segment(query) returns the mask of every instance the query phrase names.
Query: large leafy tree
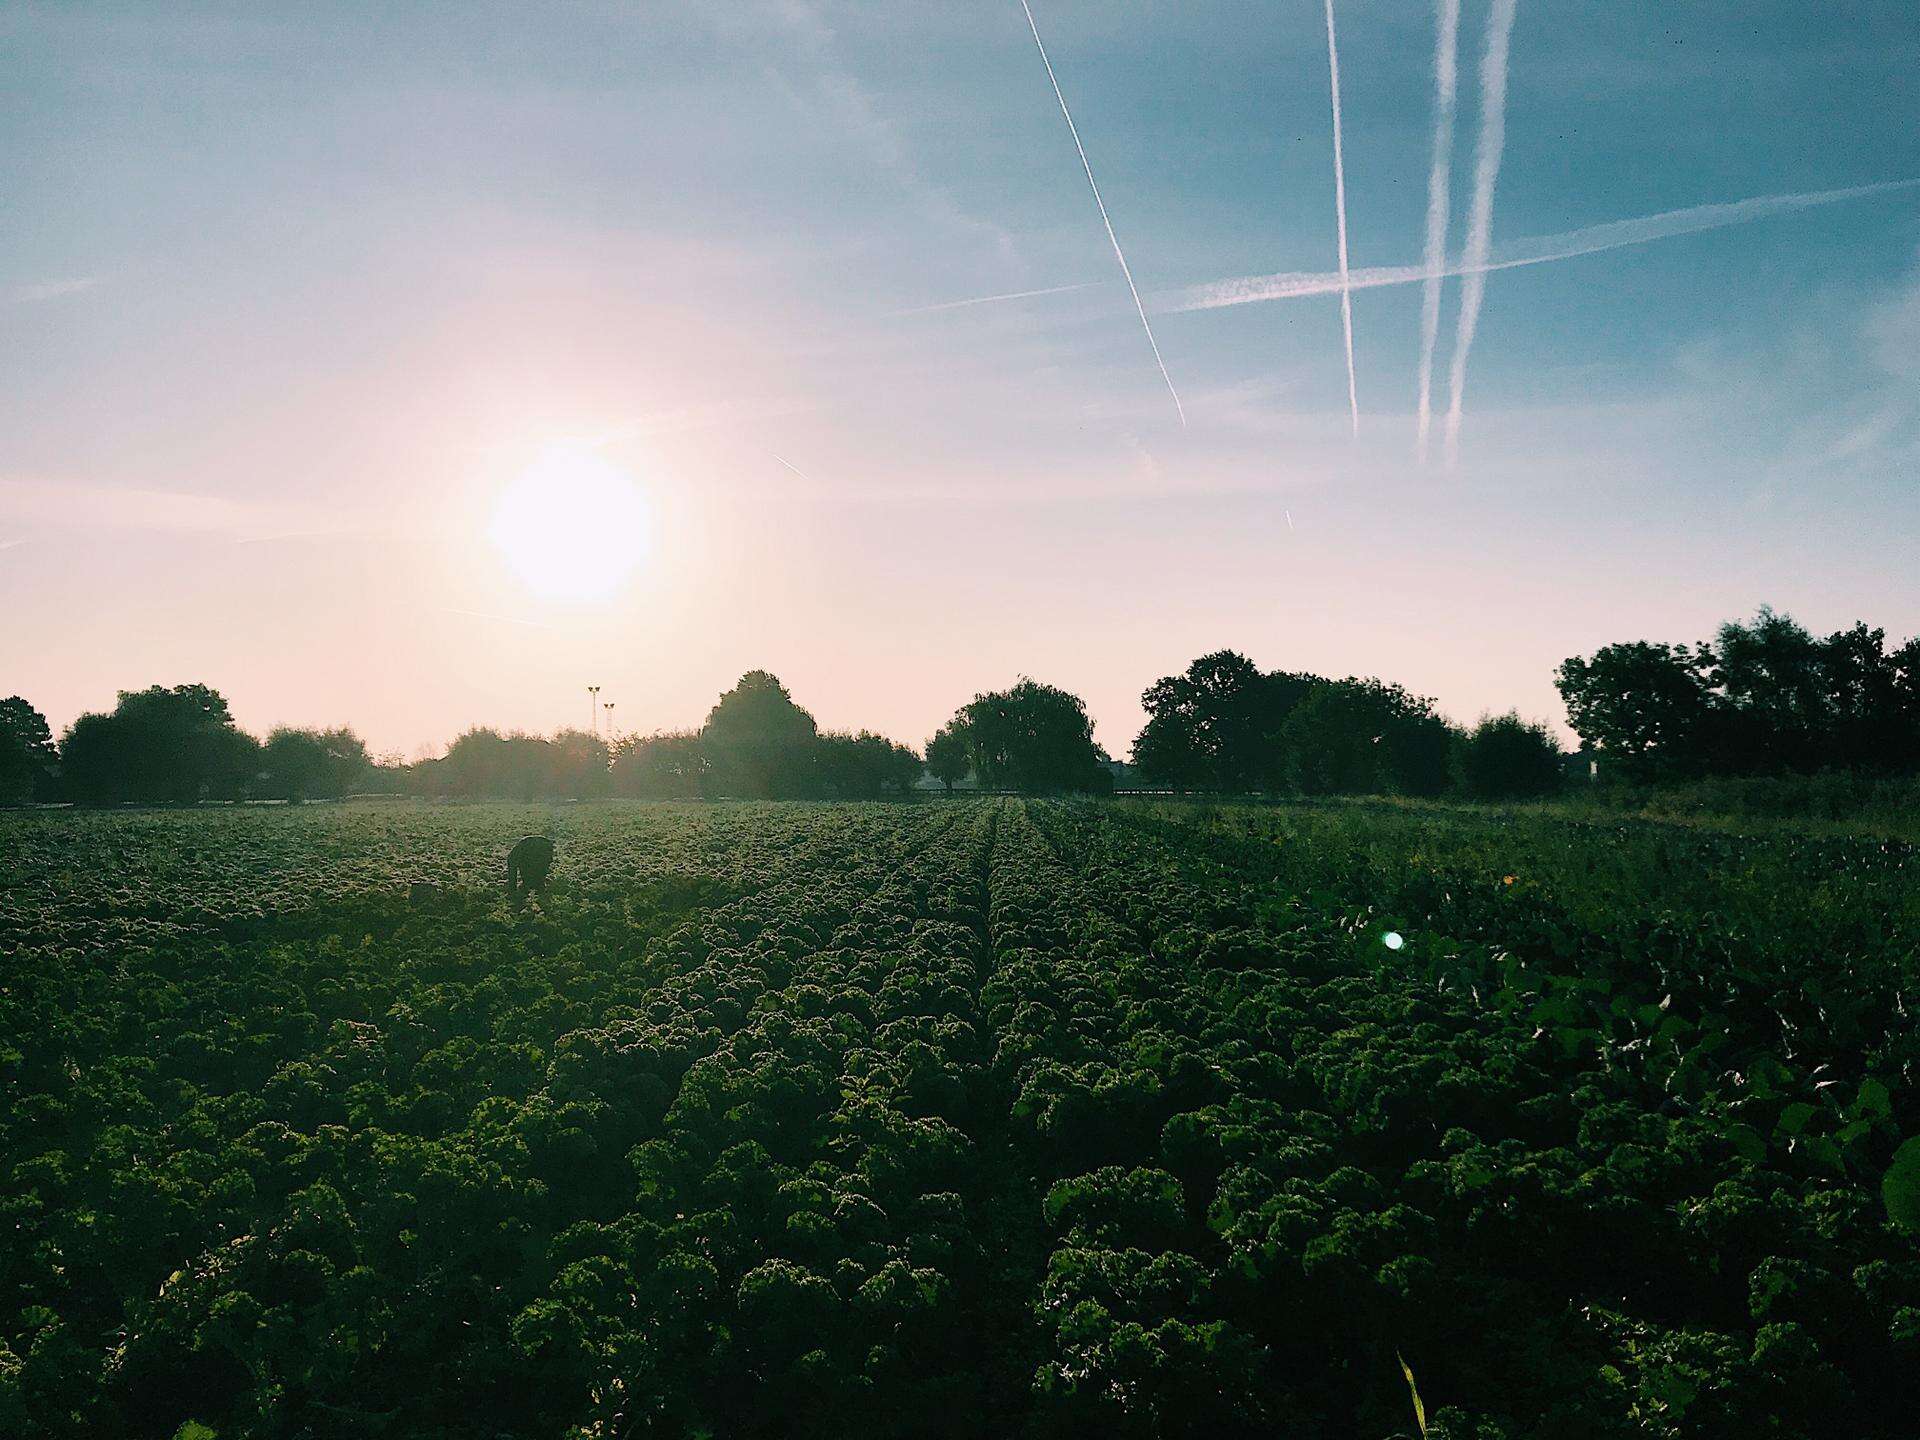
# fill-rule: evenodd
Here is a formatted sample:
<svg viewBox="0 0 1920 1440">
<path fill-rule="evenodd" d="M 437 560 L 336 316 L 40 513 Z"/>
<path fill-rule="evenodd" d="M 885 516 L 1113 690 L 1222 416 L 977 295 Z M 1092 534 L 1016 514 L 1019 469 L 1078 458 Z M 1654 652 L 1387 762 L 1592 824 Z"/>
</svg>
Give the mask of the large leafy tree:
<svg viewBox="0 0 1920 1440">
<path fill-rule="evenodd" d="M 814 716 L 794 702 L 786 687 L 767 670 L 748 671 L 712 708 L 700 734 L 708 765 L 710 793 L 767 797 L 802 795 L 809 789 L 812 753 L 817 734 Z"/>
<path fill-rule="evenodd" d="M 613 786 L 617 794 L 652 799 L 692 798 L 700 795 L 707 764 L 698 734 L 691 732 L 675 732 L 633 737 L 623 742 L 615 754 L 612 770 Z"/>
<path fill-rule="evenodd" d="M 1289 713 L 1317 681 L 1316 677 L 1279 672 L 1263 673 L 1248 657 L 1225 649 L 1195 659 L 1182 674 L 1160 678 L 1142 694 L 1142 702 L 1149 719 L 1133 746 L 1133 763 L 1145 778 L 1183 789 L 1200 788 L 1233 791 L 1276 788 L 1281 779 L 1279 735 Z"/>
<path fill-rule="evenodd" d="M 0 803 L 23 803 L 49 795 L 57 757 L 47 720 L 28 702 L 17 694 L 0 701 Z"/>
<path fill-rule="evenodd" d="M 1751 621 L 1724 623 L 1711 643 L 1690 647 L 1639 642 L 1606 646 L 1590 657 L 1564 661 L 1556 676 L 1573 727 L 1588 745 L 1622 763 L 1631 774 L 1654 779 L 1711 772 L 1753 774 L 1838 768 L 1906 774 L 1920 768 L 1920 639 L 1888 651 L 1884 631 L 1860 623 L 1820 640 L 1788 616 L 1763 607 Z"/>
<path fill-rule="evenodd" d="M 1008 690 L 982 693 L 958 711 L 953 724 L 963 734 L 973 770 L 986 787 L 1018 790 L 1023 793 L 1096 792 L 1111 789 L 1111 773 L 1092 737 L 1092 726 L 1082 700 L 1063 690 L 1024 677 Z"/>
<path fill-rule="evenodd" d="M 336 797 L 350 792 L 367 775 L 372 763 L 363 740 L 350 729 L 315 730 L 280 727 L 271 732 L 261 750 L 262 794 L 289 800 Z"/>
<path fill-rule="evenodd" d="M 927 770 L 942 784 L 950 795 L 954 786 L 968 774 L 970 766 L 964 727 L 957 717 L 935 733 L 926 746 L 925 761 Z"/>
<path fill-rule="evenodd" d="M 1816 769 L 1827 755 L 1833 707 L 1827 690 L 1822 644 L 1793 619 L 1763 606 L 1751 623 L 1727 622 L 1717 631 L 1708 678 L 1717 693 L 1714 767 L 1745 773 Z"/>
<path fill-rule="evenodd" d="M 1494 800 L 1534 798 L 1552 793 L 1564 781 L 1559 743 L 1545 725 L 1524 721 L 1515 711 L 1501 715 L 1484 718 L 1461 742 L 1462 780 L 1468 793 L 1476 798 Z"/>
<path fill-rule="evenodd" d="M 1710 686 L 1711 655 L 1705 648 L 1644 642 L 1605 645 L 1590 657 L 1570 657 L 1557 668 L 1555 682 L 1567 709 L 1570 727 L 1591 747 L 1640 775 L 1687 774 L 1702 766 L 1711 743 L 1714 700 Z"/>
<path fill-rule="evenodd" d="M 244 793 L 258 770 L 259 743 L 237 729 L 224 698 L 208 686 L 195 684 L 120 693 L 114 712 L 83 714 L 64 736 L 61 753 L 63 778 L 76 799 L 93 804 L 119 801 L 188 802 L 204 798 L 231 798 Z"/>
<path fill-rule="evenodd" d="M 1372 679 L 1347 679 L 1316 684 L 1290 713 L 1280 735 L 1291 785 L 1305 793 L 1393 793 L 1420 796 L 1438 795 L 1447 788 L 1452 731 L 1426 698 L 1413 696 L 1401 686 Z"/>
</svg>

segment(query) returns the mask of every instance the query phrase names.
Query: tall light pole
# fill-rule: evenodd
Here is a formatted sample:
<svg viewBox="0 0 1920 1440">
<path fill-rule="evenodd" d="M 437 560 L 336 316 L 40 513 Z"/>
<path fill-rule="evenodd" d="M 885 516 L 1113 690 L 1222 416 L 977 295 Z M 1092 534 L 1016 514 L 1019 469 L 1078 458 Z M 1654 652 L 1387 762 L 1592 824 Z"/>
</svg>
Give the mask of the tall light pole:
<svg viewBox="0 0 1920 1440">
<path fill-rule="evenodd" d="M 598 707 L 597 696 L 601 689 L 599 685 L 587 685 L 590 696 L 590 727 L 596 736 L 598 733 Z"/>
<path fill-rule="evenodd" d="M 613 714 L 615 702 L 603 702 L 603 707 L 607 715 L 607 737 L 610 741 L 615 737 L 614 718 Z"/>
</svg>

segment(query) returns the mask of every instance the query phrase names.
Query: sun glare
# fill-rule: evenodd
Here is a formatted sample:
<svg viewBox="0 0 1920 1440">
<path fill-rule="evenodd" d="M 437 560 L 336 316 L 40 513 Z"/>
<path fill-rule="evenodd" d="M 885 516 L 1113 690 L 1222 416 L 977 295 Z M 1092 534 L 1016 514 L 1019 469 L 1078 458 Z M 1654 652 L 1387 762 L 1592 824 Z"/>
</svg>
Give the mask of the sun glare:
<svg viewBox="0 0 1920 1440">
<path fill-rule="evenodd" d="M 598 601 L 614 595 L 627 583 L 646 553 L 648 537 L 647 510 L 636 484 L 622 469 L 584 447 L 558 444 L 546 450 L 505 488 L 497 503 L 488 535 L 510 566 L 532 592 L 548 600 Z"/>
</svg>

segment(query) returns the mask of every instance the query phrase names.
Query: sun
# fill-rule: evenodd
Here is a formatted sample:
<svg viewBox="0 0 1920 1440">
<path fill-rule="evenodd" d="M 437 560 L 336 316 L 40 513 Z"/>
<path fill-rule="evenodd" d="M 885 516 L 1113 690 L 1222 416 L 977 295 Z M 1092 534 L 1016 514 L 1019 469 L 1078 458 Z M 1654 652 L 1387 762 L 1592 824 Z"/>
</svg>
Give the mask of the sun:
<svg viewBox="0 0 1920 1440">
<path fill-rule="evenodd" d="M 495 506 L 488 536 L 529 590 L 545 599 L 580 602 L 608 599 L 626 585 L 647 553 L 649 534 L 647 506 L 629 474 L 586 447 L 564 444 L 551 446 L 504 488 Z"/>
</svg>

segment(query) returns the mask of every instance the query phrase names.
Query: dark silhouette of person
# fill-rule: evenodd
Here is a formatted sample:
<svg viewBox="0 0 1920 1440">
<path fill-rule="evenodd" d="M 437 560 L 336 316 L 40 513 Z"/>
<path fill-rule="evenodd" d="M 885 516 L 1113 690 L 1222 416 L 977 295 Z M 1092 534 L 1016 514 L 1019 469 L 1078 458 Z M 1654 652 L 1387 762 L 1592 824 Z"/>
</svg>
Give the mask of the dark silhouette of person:
<svg viewBox="0 0 1920 1440">
<path fill-rule="evenodd" d="M 553 841 L 547 837 L 528 835 L 514 844 L 507 858 L 507 880 L 510 898 L 518 899 L 525 891 L 536 889 L 545 894 L 555 852 Z"/>
</svg>

